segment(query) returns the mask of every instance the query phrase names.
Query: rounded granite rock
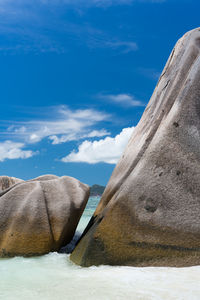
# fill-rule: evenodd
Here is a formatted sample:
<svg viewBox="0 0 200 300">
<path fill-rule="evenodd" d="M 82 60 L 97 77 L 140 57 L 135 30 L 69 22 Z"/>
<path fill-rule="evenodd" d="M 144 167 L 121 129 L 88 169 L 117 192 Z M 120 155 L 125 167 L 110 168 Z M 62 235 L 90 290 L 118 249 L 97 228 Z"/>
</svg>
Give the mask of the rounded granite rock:
<svg viewBox="0 0 200 300">
<path fill-rule="evenodd" d="M 150 266 L 184 266 L 200 264 L 200 131 L 200 27 L 185 34 L 177 43 L 170 56 L 148 105 L 112 175 L 100 202 L 82 237 L 71 256 L 72 261 L 83 266 L 106 264 L 115 265 Z"/>
<path fill-rule="evenodd" d="M 89 195 L 89 187 L 75 179 L 67 176 L 59 177 L 52 175 L 45 175 L 32 180 L 22 182 L 11 187 L 5 190 L 0 193 L 0 257 L 20 255 L 27 256 L 44 254 L 52 251 L 56 251 L 71 241 L 80 218 L 87 202 Z"/>
</svg>

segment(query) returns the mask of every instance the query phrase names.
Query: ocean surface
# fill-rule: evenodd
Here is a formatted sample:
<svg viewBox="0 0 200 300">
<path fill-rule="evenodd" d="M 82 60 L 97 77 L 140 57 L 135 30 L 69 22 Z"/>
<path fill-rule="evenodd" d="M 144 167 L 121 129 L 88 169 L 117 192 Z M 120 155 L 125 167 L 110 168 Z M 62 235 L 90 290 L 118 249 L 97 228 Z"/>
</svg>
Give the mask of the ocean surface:
<svg viewBox="0 0 200 300">
<path fill-rule="evenodd" d="M 69 259 L 69 255 L 65 254 L 51 253 L 50 254 L 34 258 L 28 258 L 18 257 L 7 259 L 0 259 L 0 300 L 74 300 L 78 299 L 85 300 L 90 299 L 115 300 L 120 299 L 127 300 L 145 300 L 149 299 L 160 300 L 168 300 L 172 299 L 177 300 L 200 300 L 200 266 L 187 268 L 144 268 L 103 266 L 97 267 L 84 268 L 74 265 Z M 77 229 L 80 233 L 84 229 L 97 205 L 99 198 L 94 197 L 89 199 L 87 207 Z"/>
</svg>

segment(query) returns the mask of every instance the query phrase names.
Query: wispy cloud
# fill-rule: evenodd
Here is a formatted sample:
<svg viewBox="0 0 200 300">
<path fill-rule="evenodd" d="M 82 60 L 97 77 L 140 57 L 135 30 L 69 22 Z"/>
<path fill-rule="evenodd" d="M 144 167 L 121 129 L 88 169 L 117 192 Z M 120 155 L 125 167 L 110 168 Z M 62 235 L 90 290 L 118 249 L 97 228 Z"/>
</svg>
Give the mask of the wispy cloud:
<svg viewBox="0 0 200 300">
<path fill-rule="evenodd" d="M 115 50 L 115 54 L 126 54 L 138 50 L 138 46 L 136 42 L 131 40 L 120 40 L 119 38 L 111 36 L 107 33 L 88 24 L 78 24 L 74 23 L 57 21 L 59 26 L 54 25 L 49 22 L 39 25 L 40 20 L 35 20 L 34 18 L 30 17 L 31 22 L 38 25 L 31 25 L 23 20 L 17 21 L 18 20 L 13 20 L 4 24 L 0 24 L 0 34 L 6 38 L 4 42 L 1 44 L 0 51 L 7 54 L 11 53 L 26 52 L 24 53 L 33 52 L 51 52 L 61 54 L 70 51 L 70 44 L 73 43 L 74 45 L 83 46 L 93 50 L 98 49 L 107 49 L 112 51 Z M 7 41 L 7 37 L 12 37 L 12 39 Z"/>
<path fill-rule="evenodd" d="M 138 50 L 138 46 L 137 43 L 130 41 L 123 41 L 117 40 L 119 41 L 110 40 L 112 41 L 105 41 L 103 45 L 104 47 L 108 47 L 113 49 L 117 49 L 121 50 L 121 53 L 127 53 Z"/>
<path fill-rule="evenodd" d="M 61 4 L 77 6 L 80 5 L 85 6 L 89 6 L 103 7 L 103 8 L 111 6 L 122 5 L 129 5 L 135 2 L 140 2 L 157 3 L 161 3 L 167 1 L 165 0 L 36 0 L 36 2 L 39 2 L 43 4 L 44 5 L 56 5 Z M 20 1 L 28 2 L 28 0 L 22 0 Z M 11 1 L 13 0 L 9 0 Z"/>
<path fill-rule="evenodd" d="M 75 6 L 80 5 L 89 6 L 106 7 L 112 6 L 115 5 L 126 5 L 131 3 L 135 1 L 133 0 L 37 0 L 44 4 L 49 4 L 53 5 L 58 4 L 72 5 Z"/>
<path fill-rule="evenodd" d="M 140 2 L 143 0 L 34 0 L 36 1 L 32 2 L 29 0 L 1 0 L 0 5 L 0 10 L 5 11 L 7 7 L 11 6 L 16 7 L 20 6 L 25 5 L 33 6 L 33 2 L 36 5 L 50 6 L 54 6 L 63 5 L 77 7 L 77 6 L 82 7 L 95 7 L 104 8 L 112 6 L 121 5 L 128 5 L 134 2 Z M 146 0 L 147 3 L 147 1 L 154 2 L 159 2 L 159 0 L 151 0 Z"/>
<path fill-rule="evenodd" d="M 86 140 L 79 146 L 78 151 L 73 151 L 65 157 L 60 160 L 66 162 L 83 162 L 91 164 L 102 162 L 110 164 L 116 164 L 118 160 L 122 154 L 126 145 L 132 134 L 134 127 L 124 128 L 121 133 L 113 137 L 107 137 L 98 141 L 93 141 L 93 142 Z"/>
<path fill-rule="evenodd" d="M 140 100 L 135 99 L 135 97 L 133 95 L 129 94 L 101 94 L 97 96 L 98 98 L 110 101 L 120 105 L 128 107 L 132 107 L 145 106 Z"/>
<path fill-rule="evenodd" d="M 139 73 L 145 77 L 149 78 L 153 80 L 158 80 L 159 77 L 161 73 L 161 71 L 159 71 L 153 68 L 146 68 L 140 67 L 138 70 Z"/>
<path fill-rule="evenodd" d="M 136 2 L 143 3 L 162 3 L 168 0 L 36 0 L 32 1 L 28 0 L 0 0 L 0 15 L 7 14 L 7 17 L 12 16 L 16 18 L 22 17 L 26 18 L 31 15 L 33 16 L 34 12 L 33 11 L 34 9 L 43 8 L 69 7 L 76 9 L 78 8 L 85 9 L 95 7 L 104 9 L 113 6 L 130 5 Z"/>
<path fill-rule="evenodd" d="M 101 9 L 105 9 L 109 7 L 120 5 L 130 5 L 135 2 L 145 2 L 150 3 L 165 2 L 162 0 L 37 0 L 33 1 L 27 0 L 0 0 L 0 34 L 6 38 L 1 44 L 0 51 L 5 53 L 28 52 L 45 52 L 64 53 L 69 51 L 69 46 L 71 42 L 77 45 L 82 45 L 89 48 L 93 48 L 117 50 L 117 54 L 126 54 L 138 50 L 137 42 L 131 37 L 123 39 L 118 36 L 96 28 L 87 22 L 81 21 L 81 23 L 74 17 L 74 23 L 62 17 L 64 9 L 75 9 L 76 11 L 87 10 L 94 7 Z"/>
<path fill-rule="evenodd" d="M 59 144 L 71 141 L 76 140 L 87 138 L 101 137 L 111 135 L 109 134 L 111 133 L 104 129 L 100 130 L 92 130 L 92 131 L 85 134 L 81 134 L 79 133 L 78 135 L 73 133 L 72 134 L 57 136 L 59 135 L 53 135 L 49 136 L 49 140 L 51 140 L 53 145 Z"/>
<path fill-rule="evenodd" d="M 93 128 L 97 124 L 108 119 L 109 115 L 105 113 L 93 109 L 71 110 L 65 106 L 59 106 L 52 108 L 45 108 L 49 111 L 49 116 L 44 120 L 35 120 L 17 123 L 17 122 L 8 127 L 1 135 L 11 138 L 11 136 L 13 140 L 20 140 L 27 144 L 31 144 L 36 143 L 40 141 L 45 138 L 49 138 L 52 144 L 58 144 L 70 141 L 83 139 L 88 137 L 100 137 L 105 136 L 110 134 L 107 130 L 103 129 L 97 130 Z"/>
<path fill-rule="evenodd" d="M 2 162 L 6 160 L 7 159 L 20 159 L 18 158 L 24 159 L 32 157 L 35 153 L 33 151 L 29 150 L 25 150 L 25 145 L 22 143 L 18 143 L 7 140 L 8 141 L 0 142 L 0 162 Z"/>
</svg>

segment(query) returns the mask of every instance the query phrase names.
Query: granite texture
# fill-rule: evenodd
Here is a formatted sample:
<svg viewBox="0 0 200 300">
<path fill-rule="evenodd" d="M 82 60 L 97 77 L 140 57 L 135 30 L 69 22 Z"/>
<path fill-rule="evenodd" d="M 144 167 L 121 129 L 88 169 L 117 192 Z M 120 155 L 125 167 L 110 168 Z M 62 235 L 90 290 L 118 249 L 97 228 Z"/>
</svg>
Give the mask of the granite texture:
<svg viewBox="0 0 200 300">
<path fill-rule="evenodd" d="M 85 266 L 105 264 L 114 265 L 149 266 L 184 266 L 200 264 L 200 136 L 200 27 L 187 33 L 178 41 L 169 58 L 147 107 L 112 175 L 100 202 L 89 224 L 71 256 L 71 260 L 80 265 Z"/>
<path fill-rule="evenodd" d="M 45 254 L 51 251 L 56 251 L 71 241 L 80 218 L 87 202 L 89 195 L 89 187 L 75 179 L 67 176 L 59 177 L 52 175 L 45 175 L 34 179 L 16 184 L 0 192 L 0 257 L 20 255 L 28 256 Z"/>
</svg>

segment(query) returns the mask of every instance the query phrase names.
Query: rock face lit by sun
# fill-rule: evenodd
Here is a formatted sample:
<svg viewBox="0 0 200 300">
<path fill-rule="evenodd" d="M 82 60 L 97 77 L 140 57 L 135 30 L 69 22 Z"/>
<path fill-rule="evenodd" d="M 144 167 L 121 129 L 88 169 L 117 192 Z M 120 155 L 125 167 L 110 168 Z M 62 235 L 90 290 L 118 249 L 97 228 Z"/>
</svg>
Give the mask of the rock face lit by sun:
<svg viewBox="0 0 200 300">
<path fill-rule="evenodd" d="M 200 96 L 200 27 L 185 34 L 177 43 L 169 58 L 154 92 L 146 109 L 113 173 L 92 219 L 86 231 L 71 256 L 72 261 L 83 266 L 99 265 L 103 264 L 141 266 L 187 266 L 200 264 L 200 223 L 199 219 L 200 211 L 199 199 L 200 189 L 199 181 L 200 173 L 200 125 L 199 118 Z M 111 151 L 116 151 L 113 146 Z"/>
</svg>

